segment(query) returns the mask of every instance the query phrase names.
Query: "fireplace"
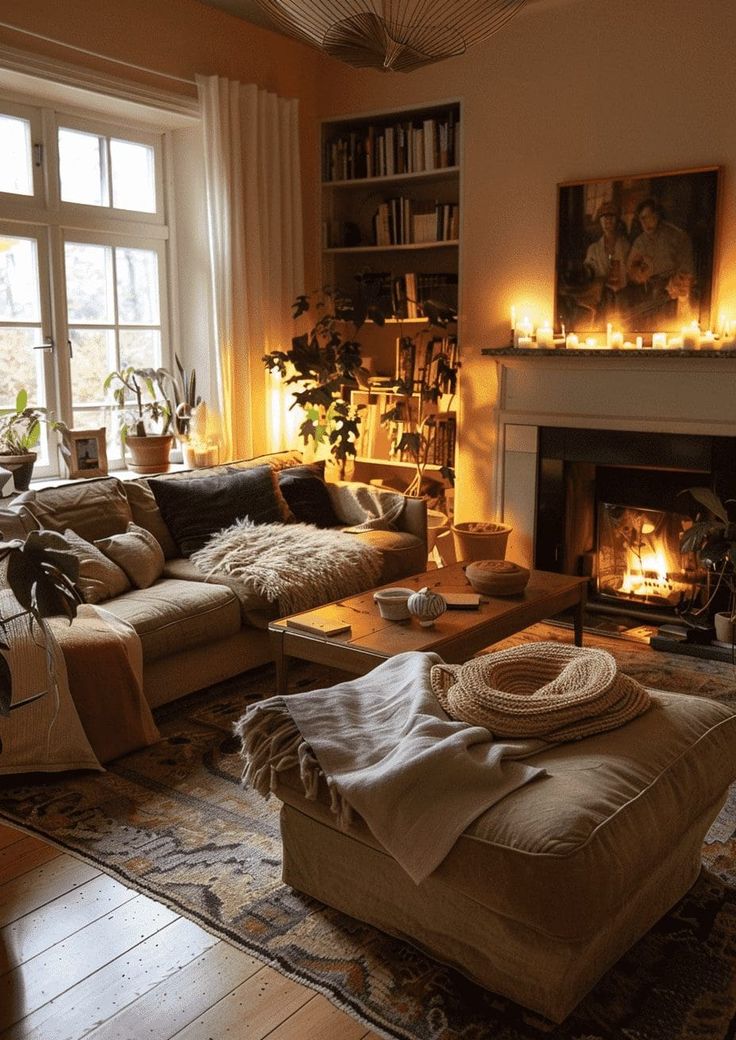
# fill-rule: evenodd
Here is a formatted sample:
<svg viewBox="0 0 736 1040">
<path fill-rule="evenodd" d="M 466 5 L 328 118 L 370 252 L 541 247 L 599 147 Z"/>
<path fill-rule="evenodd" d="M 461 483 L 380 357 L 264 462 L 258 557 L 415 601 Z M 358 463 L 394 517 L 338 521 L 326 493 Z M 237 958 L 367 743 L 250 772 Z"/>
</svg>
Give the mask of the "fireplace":
<svg viewBox="0 0 736 1040">
<path fill-rule="evenodd" d="M 679 539 L 697 510 L 687 488 L 705 484 L 724 492 L 736 486 L 736 438 L 678 434 L 649 433 L 555 427 L 539 427 L 535 543 L 535 565 L 541 569 L 590 577 L 589 599 L 594 610 L 662 623 L 703 600 L 705 577 L 693 556 L 679 553 Z"/>
</svg>

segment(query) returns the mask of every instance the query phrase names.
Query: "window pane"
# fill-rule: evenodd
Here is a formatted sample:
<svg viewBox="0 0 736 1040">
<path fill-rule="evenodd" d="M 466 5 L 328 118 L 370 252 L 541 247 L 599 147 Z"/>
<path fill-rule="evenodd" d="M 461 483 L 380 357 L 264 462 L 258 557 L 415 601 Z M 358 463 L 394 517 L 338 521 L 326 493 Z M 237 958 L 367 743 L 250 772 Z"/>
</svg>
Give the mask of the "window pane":
<svg viewBox="0 0 736 1040">
<path fill-rule="evenodd" d="M 116 248 L 116 260 L 118 319 L 121 324 L 139 324 L 160 325 L 159 287 L 158 274 L 158 257 L 156 252 L 152 250 L 125 248 Z"/>
<path fill-rule="evenodd" d="M 110 144 L 112 176 L 113 207 L 152 213 L 156 211 L 154 164 L 154 151 L 152 147 L 134 142 L 111 139 Z"/>
<path fill-rule="evenodd" d="M 37 249 L 36 239 L 0 237 L 0 321 L 41 322 Z"/>
<path fill-rule="evenodd" d="M 30 402 L 42 402 L 44 398 L 42 378 L 43 352 L 32 349 L 42 340 L 40 330 L 26 329 L 0 328 L 0 407 L 10 407 L 14 405 L 18 391 L 23 388 L 27 389 Z"/>
<path fill-rule="evenodd" d="M 158 368 L 161 364 L 161 339 L 160 332 L 156 330 L 120 330 L 120 362 L 121 368 L 132 366 L 139 368 L 151 367 Z"/>
<path fill-rule="evenodd" d="M 106 149 L 106 139 L 97 135 L 63 128 L 59 128 L 58 134 L 61 190 L 61 199 L 66 202 L 81 203 L 91 205 L 106 206 L 110 205 L 108 186 Z"/>
<path fill-rule="evenodd" d="M 32 155 L 31 129 L 30 122 L 24 119 L 3 114 L 0 118 L 0 155 L 3 159 L 0 163 L 0 192 L 4 192 L 27 195 L 33 195 Z"/>
<path fill-rule="evenodd" d="M 65 247 L 65 259 L 68 317 L 70 323 L 105 324 L 114 322 L 114 307 L 111 247 L 80 243 L 66 242 Z"/>
<path fill-rule="evenodd" d="M 103 386 L 104 381 L 109 372 L 117 367 L 115 357 L 115 338 L 113 330 L 97 330 L 73 328 L 69 330 L 72 344 L 71 373 L 72 395 L 74 406 L 91 404 L 102 405 L 106 396 Z"/>
</svg>

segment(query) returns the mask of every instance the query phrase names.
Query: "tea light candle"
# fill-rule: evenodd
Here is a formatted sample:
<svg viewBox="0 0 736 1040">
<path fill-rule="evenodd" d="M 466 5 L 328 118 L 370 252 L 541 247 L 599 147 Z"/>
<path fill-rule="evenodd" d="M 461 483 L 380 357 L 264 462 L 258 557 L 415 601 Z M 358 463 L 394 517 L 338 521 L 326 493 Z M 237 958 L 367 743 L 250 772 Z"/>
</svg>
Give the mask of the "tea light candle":
<svg viewBox="0 0 736 1040">
<path fill-rule="evenodd" d="M 585 341 L 585 346 L 589 348 L 593 348 L 598 347 L 598 341 L 596 337 L 587 337 Z"/>
<path fill-rule="evenodd" d="M 613 349 L 620 349 L 624 344 L 624 339 L 623 332 L 619 331 L 611 331 L 609 338 L 609 346 Z"/>
<path fill-rule="evenodd" d="M 578 348 L 579 344 L 579 339 L 577 335 L 573 333 L 569 333 L 566 338 L 565 345 L 567 349 L 573 349 Z"/>
<path fill-rule="evenodd" d="M 623 344 L 623 348 L 626 349 L 635 349 L 635 344 L 632 342 L 627 340 Z"/>
<path fill-rule="evenodd" d="M 536 335 L 537 347 L 542 348 L 549 349 L 554 347 L 554 335 L 552 327 L 547 322 L 543 325 L 538 327 L 536 331 Z"/>
<path fill-rule="evenodd" d="M 699 349 L 701 344 L 701 339 L 700 330 L 696 321 L 690 325 L 682 329 L 681 328 L 682 344 L 683 349 Z"/>
<path fill-rule="evenodd" d="M 518 341 L 522 338 L 527 338 L 531 339 L 533 328 L 532 323 L 528 316 L 524 316 L 514 327 L 514 344 L 517 348 L 523 345 Z"/>
<path fill-rule="evenodd" d="M 534 348 L 534 342 L 531 336 L 518 336 L 516 344 L 517 348 Z"/>
<path fill-rule="evenodd" d="M 663 349 L 667 347 L 667 337 L 666 333 L 654 333 L 652 337 L 652 347 L 655 349 Z"/>
<path fill-rule="evenodd" d="M 666 344 L 669 349 L 682 349 L 684 344 L 683 343 L 683 339 L 680 337 L 670 337 Z"/>
<path fill-rule="evenodd" d="M 715 346 L 715 336 L 712 330 L 707 330 L 703 335 L 701 339 L 701 348 L 709 349 L 713 349 Z"/>
</svg>

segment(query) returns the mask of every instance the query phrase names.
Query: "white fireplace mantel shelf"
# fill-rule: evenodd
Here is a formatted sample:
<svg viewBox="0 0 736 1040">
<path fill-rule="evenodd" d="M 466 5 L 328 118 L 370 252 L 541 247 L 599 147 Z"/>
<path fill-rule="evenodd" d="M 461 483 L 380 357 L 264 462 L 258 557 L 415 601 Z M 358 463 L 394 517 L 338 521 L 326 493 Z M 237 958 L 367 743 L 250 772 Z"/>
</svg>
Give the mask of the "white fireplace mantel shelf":
<svg viewBox="0 0 736 1040">
<path fill-rule="evenodd" d="M 499 348 L 485 348 L 480 351 L 483 356 L 512 359 L 516 357 L 535 359 L 573 359 L 583 357 L 593 357 L 608 361 L 613 360 L 638 363 L 647 360 L 673 360 L 680 359 L 723 360 L 736 358 L 736 349 L 719 349 L 705 348 L 693 349 L 671 348 L 608 348 L 604 347 L 576 348 L 518 348 L 507 346 Z"/>
</svg>

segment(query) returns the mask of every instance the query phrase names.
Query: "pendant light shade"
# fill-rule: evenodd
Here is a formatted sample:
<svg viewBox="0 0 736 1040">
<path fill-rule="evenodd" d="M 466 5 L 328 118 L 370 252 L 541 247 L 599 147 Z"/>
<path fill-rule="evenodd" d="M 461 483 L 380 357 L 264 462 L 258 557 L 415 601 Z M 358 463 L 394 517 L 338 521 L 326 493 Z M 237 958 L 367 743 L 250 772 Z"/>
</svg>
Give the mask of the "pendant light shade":
<svg viewBox="0 0 736 1040">
<path fill-rule="evenodd" d="M 471 46 L 491 36 L 522 7 L 526 0 L 258 0 L 259 4 L 289 33 L 317 46 L 330 55 L 356 67 L 398 71 L 409 71 L 463 53 Z"/>
</svg>

